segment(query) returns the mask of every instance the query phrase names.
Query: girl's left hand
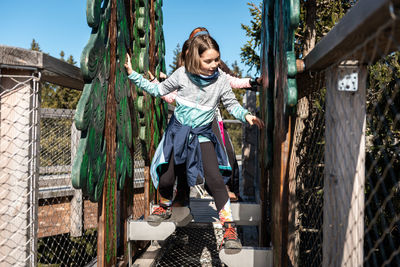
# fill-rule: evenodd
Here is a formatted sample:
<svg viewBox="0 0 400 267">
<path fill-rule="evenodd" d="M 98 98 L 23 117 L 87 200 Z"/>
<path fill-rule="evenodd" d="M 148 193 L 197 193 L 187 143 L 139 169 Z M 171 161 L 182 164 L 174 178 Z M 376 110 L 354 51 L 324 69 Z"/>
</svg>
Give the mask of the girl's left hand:
<svg viewBox="0 0 400 267">
<path fill-rule="evenodd" d="M 246 121 L 249 122 L 250 125 L 254 125 L 254 124 L 258 126 L 259 129 L 262 129 L 264 126 L 264 122 L 262 120 L 255 116 L 250 114 L 247 114 L 245 117 Z"/>
</svg>

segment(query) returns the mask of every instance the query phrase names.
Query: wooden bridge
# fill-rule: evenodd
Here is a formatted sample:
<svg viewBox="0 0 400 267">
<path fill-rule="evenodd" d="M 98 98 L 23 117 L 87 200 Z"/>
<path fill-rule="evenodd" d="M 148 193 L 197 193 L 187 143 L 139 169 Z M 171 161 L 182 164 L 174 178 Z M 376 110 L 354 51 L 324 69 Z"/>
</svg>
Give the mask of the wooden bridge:
<svg viewBox="0 0 400 267">
<path fill-rule="evenodd" d="M 210 200 L 193 198 L 191 204 L 198 206 L 190 216 L 184 208 L 179 222 L 166 222 L 150 233 L 149 226 L 142 220 L 150 213 L 152 201 L 157 199 L 157 193 L 151 183 L 148 166 L 167 123 L 168 106 L 159 99 L 152 98 L 129 83 L 123 65 L 126 52 L 132 54 L 133 67 L 141 73 L 165 71 L 162 19 L 162 0 L 123 0 L 87 1 L 87 21 L 93 31 L 81 57 L 81 69 L 42 53 L 13 47 L 0 46 L 0 235 L 0 265 L 10 266 L 85 265 L 109 266 L 124 265 L 149 266 L 149 257 L 154 266 L 293 266 L 391 266 L 400 265 L 400 146 L 399 142 L 400 68 L 400 0 L 360 0 L 346 14 L 317 44 L 309 53 L 296 61 L 295 33 L 300 21 L 300 4 L 298 0 L 263 1 L 261 64 L 263 83 L 260 89 L 258 113 L 267 125 L 255 138 L 246 138 L 247 146 L 243 156 L 243 180 L 250 184 L 258 180 L 259 202 L 233 204 L 234 218 L 241 224 L 240 231 L 246 247 L 236 255 L 217 250 L 220 234 L 212 215 L 215 211 Z M 60 132 L 68 133 L 67 146 L 60 146 L 59 152 L 68 147 L 69 163 L 55 166 L 43 166 L 44 119 L 58 115 L 69 121 Z M 40 84 L 45 82 L 82 91 L 82 95 L 76 111 L 40 109 Z M 194 253 L 187 256 L 172 253 L 175 244 L 192 249 L 178 253 Z M 191 233 L 208 236 L 210 243 L 200 243 Z M 254 164 L 258 169 L 250 179 L 245 169 Z M 206 254 L 209 259 L 206 263 L 201 259 Z M 55 139 L 54 146 L 60 145 L 60 139 Z M 198 212 L 209 217 L 205 221 Z M 255 237 L 258 244 L 248 242 Z"/>
</svg>

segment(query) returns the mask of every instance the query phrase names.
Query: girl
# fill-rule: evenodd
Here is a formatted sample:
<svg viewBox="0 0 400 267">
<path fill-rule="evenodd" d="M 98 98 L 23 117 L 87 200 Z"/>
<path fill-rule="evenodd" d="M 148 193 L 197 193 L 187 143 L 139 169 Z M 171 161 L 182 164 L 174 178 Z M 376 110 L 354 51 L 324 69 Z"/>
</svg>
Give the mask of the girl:
<svg viewBox="0 0 400 267">
<path fill-rule="evenodd" d="M 224 127 L 220 111 L 217 109 L 215 118 L 212 125 L 214 133 L 218 138 L 220 142 L 222 141 L 227 152 L 229 163 L 233 170 L 229 180 L 227 183 L 227 189 L 230 200 L 238 200 L 239 196 L 239 169 L 232 143 L 228 133 Z M 232 88 L 245 88 L 248 90 L 257 91 L 259 84 L 260 86 L 263 79 L 259 77 L 255 79 L 249 78 L 237 78 L 221 59 L 219 62 L 219 71 L 225 73 Z M 188 205 L 189 201 L 188 202 L 189 189 L 186 182 L 186 177 L 184 173 L 179 173 L 177 177 L 178 180 L 177 193 L 174 199 L 173 206 L 183 206 Z M 177 67 L 181 67 L 184 63 L 188 48 L 189 40 L 198 35 L 210 35 L 207 29 L 203 27 L 196 27 L 190 34 L 188 40 L 184 42 L 181 52 L 177 61 Z M 161 97 L 164 100 L 169 103 L 174 103 L 177 91 L 173 92 Z M 153 75 L 149 72 L 150 77 L 153 82 L 158 82 Z M 165 74 L 160 73 L 160 79 L 162 74 L 166 78 Z"/>
<path fill-rule="evenodd" d="M 228 82 L 226 75 L 218 71 L 220 54 L 218 45 L 214 39 L 208 35 L 198 35 L 190 40 L 184 66 L 177 69 L 169 78 L 158 84 L 150 83 L 139 74 L 133 71 L 129 55 L 125 64 L 129 77 L 138 87 L 155 96 L 161 96 L 177 90 L 176 103 L 176 108 L 152 161 L 151 173 L 154 184 L 158 189 L 161 196 L 160 207 L 153 211 L 147 220 L 153 222 L 160 222 L 170 217 L 174 182 L 175 184 L 175 172 L 183 168 L 186 172 L 188 185 L 192 186 L 202 183 L 204 179 L 215 201 L 220 220 L 224 227 L 225 231 L 223 244 L 228 249 L 240 249 L 241 245 L 232 218 L 229 199 L 222 175 L 225 177 L 229 176 L 231 170 L 224 149 L 212 131 L 211 126 L 217 106 L 220 100 L 232 115 L 243 122 L 248 122 L 261 128 L 265 125 L 260 119 L 252 115 L 237 102 Z"/>
</svg>

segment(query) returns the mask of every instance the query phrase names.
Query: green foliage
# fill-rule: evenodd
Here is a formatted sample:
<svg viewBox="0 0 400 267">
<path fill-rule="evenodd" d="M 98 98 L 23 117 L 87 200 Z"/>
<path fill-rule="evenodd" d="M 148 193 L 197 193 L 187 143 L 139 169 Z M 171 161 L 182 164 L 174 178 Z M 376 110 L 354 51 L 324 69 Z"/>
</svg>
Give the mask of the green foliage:
<svg viewBox="0 0 400 267">
<path fill-rule="evenodd" d="M 71 164 L 71 134 L 72 118 L 41 118 L 40 123 L 40 130 L 41 134 L 40 143 L 40 164 L 42 167 L 53 166 L 65 166 Z"/>
<path fill-rule="evenodd" d="M 81 95 L 81 91 L 69 88 L 62 87 L 60 86 L 45 82 L 41 82 L 41 107 L 44 108 L 72 109 L 75 109 Z M 41 52 L 40 45 L 33 39 L 30 46 L 31 50 L 37 51 Z M 77 63 L 71 54 L 66 61 L 68 63 L 74 65 Z M 60 59 L 65 62 L 64 58 L 65 54 L 62 50 L 60 53 Z"/>
<path fill-rule="evenodd" d="M 46 267 L 55 266 L 84 266 L 97 256 L 97 229 L 87 229 L 81 237 L 72 237 L 68 234 L 59 235 L 46 237 L 38 239 L 38 243 L 37 262 L 38 266 Z"/>
<path fill-rule="evenodd" d="M 400 155 L 399 151 L 400 127 L 400 52 L 398 51 L 387 56 L 368 68 L 368 82 L 369 84 L 366 97 L 367 98 L 366 157 L 366 208 L 365 225 L 368 230 L 365 234 L 369 241 L 364 243 L 364 251 L 373 253 L 369 261 L 372 262 L 371 258 L 378 259 L 375 265 L 384 265 L 385 258 L 380 257 L 383 249 L 386 251 L 394 251 L 398 246 L 397 240 L 400 235 L 400 229 L 397 222 L 393 227 L 387 224 L 398 221 L 398 213 L 400 206 L 400 192 L 398 182 L 398 175 L 400 172 Z M 382 250 L 375 250 L 370 244 L 382 243 Z"/>
<path fill-rule="evenodd" d="M 250 22 L 250 25 L 246 25 L 242 24 L 241 27 L 245 30 L 246 34 L 249 38 L 247 42 L 241 49 L 241 53 L 240 55 L 243 63 L 244 63 L 250 67 L 250 71 L 254 66 L 258 72 L 260 69 L 260 57 L 258 52 L 256 52 L 260 49 L 261 43 L 261 27 L 262 11 L 261 13 L 263 2 L 259 1 L 258 5 L 251 2 L 247 3 L 252 18 Z"/>
<path fill-rule="evenodd" d="M 311 29 L 315 31 L 315 44 L 326 35 L 346 13 L 358 0 L 324 1 L 326 0 L 300 0 L 300 22 L 295 35 L 296 40 L 295 49 L 297 57 L 303 57 L 303 52 L 305 48 L 305 45 L 309 43 L 311 36 L 307 31 Z M 313 19 L 309 22 L 308 16 L 312 16 Z"/>
<path fill-rule="evenodd" d="M 168 66 L 172 69 L 171 70 L 169 73 L 170 76 L 179 66 L 179 60 L 181 52 L 181 48 L 179 42 L 173 52 L 173 62 Z"/>
<path fill-rule="evenodd" d="M 30 49 L 34 51 L 41 51 L 39 44 L 37 43 L 35 39 L 33 39 L 31 45 L 30 44 Z"/>
<path fill-rule="evenodd" d="M 310 27 L 315 29 L 315 37 L 317 42 L 331 30 L 336 24 L 357 1 L 357 0 L 326 1 L 324 0 L 300 0 L 300 6 L 301 10 L 300 15 L 300 22 L 295 35 L 295 50 L 298 57 L 302 57 L 304 46 L 309 42 L 310 35 L 306 34 L 306 32 Z M 252 18 L 249 25 L 242 24 L 242 29 L 244 29 L 249 39 L 245 45 L 241 49 L 241 58 L 244 63 L 250 67 L 250 71 L 254 66 L 258 72 L 260 69 L 260 59 L 259 52 L 261 45 L 261 33 L 262 7 L 263 1 L 259 0 L 258 4 L 253 2 L 248 2 L 249 10 Z M 315 12 L 315 19 L 311 21 L 313 25 L 307 25 L 307 16 L 313 12 Z M 312 5 L 313 2 L 316 5 Z"/>
<path fill-rule="evenodd" d="M 236 154 L 241 154 L 242 144 L 242 124 L 227 124 L 226 122 L 225 127 L 227 132 L 228 131 L 231 138 L 234 149 Z M 236 97 L 240 104 L 243 104 L 243 97 L 246 91 L 245 89 L 233 89 L 233 91 Z M 236 61 L 231 65 L 231 70 L 236 77 L 242 77 L 242 72 L 243 72 L 239 67 Z M 235 120 L 236 118 L 229 114 L 227 110 L 224 108 L 222 104 L 220 106 L 221 115 L 223 119 L 230 119 Z"/>
</svg>

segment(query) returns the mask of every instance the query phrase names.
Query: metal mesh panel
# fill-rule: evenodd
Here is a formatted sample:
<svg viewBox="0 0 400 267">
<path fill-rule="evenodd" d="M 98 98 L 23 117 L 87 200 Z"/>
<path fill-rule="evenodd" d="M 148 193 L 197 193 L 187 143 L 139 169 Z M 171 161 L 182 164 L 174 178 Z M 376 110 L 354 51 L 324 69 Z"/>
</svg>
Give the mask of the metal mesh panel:
<svg viewBox="0 0 400 267">
<path fill-rule="evenodd" d="M 361 247 L 361 264 L 358 260 L 357 266 L 400 266 L 400 192 L 399 188 L 400 174 L 400 127 L 399 123 L 400 115 L 400 51 L 387 53 L 390 46 L 400 48 L 399 38 L 393 19 L 365 39 L 364 43 L 336 58 L 330 67 L 318 73 L 310 73 L 308 91 L 304 96 L 308 101 L 308 115 L 300 119 L 304 125 L 300 135 L 296 156 L 298 160 L 296 171 L 296 228 L 298 256 L 298 266 L 322 266 L 324 260 L 330 266 L 355 266 L 356 251 Z M 358 85 L 365 90 L 365 101 L 362 94 L 356 98 L 352 98 L 352 92 L 338 92 L 341 85 L 335 77 L 340 77 L 343 62 L 355 64 L 358 75 Z M 357 131 L 359 124 L 365 128 L 365 143 L 362 138 L 359 143 L 348 143 Z M 366 123 L 354 121 L 366 109 Z M 362 148 L 357 158 L 353 153 L 354 148 Z M 354 176 L 348 177 L 349 171 L 356 168 L 361 171 L 354 172 Z M 328 159 L 336 165 L 335 169 L 328 165 Z M 339 222 L 334 220 L 337 215 L 344 219 Z M 351 179 L 350 188 L 343 185 Z M 344 237 L 340 235 L 335 235 L 336 231 L 345 233 Z M 328 137 L 335 141 L 328 146 Z M 332 192 L 341 192 L 333 196 Z M 298 111 L 303 107 L 298 105 Z M 361 175 L 361 179 L 356 178 Z"/>
<path fill-rule="evenodd" d="M 296 195 L 298 203 L 298 226 L 300 242 L 299 247 L 299 259 L 300 265 L 304 263 L 311 264 L 308 266 L 317 266 L 321 264 L 322 260 L 322 232 L 323 210 L 323 191 L 324 169 L 324 149 L 325 113 L 325 95 L 321 92 L 308 95 L 303 101 L 308 104 L 299 107 L 305 109 L 304 113 L 309 114 L 303 120 L 303 130 L 298 144 L 299 148 L 296 153 L 299 160 L 299 164 L 297 168 Z"/>
<path fill-rule="evenodd" d="M 72 160 L 76 152 L 79 138 L 79 133 L 73 125 L 74 110 L 60 109 L 41 109 L 40 132 L 40 161 L 38 223 L 38 264 L 52 264 L 66 266 L 81 266 L 86 264 L 97 257 L 97 203 L 93 203 L 82 197 L 81 190 L 76 190 L 72 187 L 70 177 Z"/>
<path fill-rule="evenodd" d="M 214 228 L 212 224 L 196 224 L 181 228 L 177 228 L 176 232 L 172 235 L 163 243 L 162 249 L 158 261 L 153 265 L 159 267 L 166 266 L 164 267 L 177 266 L 200 266 L 204 267 L 219 266 L 224 266 L 219 259 L 218 245 L 220 244 L 223 235 L 222 228 Z"/>
<path fill-rule="evenodd" d="M 400 265 L 400 126 L 399 122 L 400 118 L 400 65 L 400 52 L 396 52 L 381 60 L 378 64 L 370 66 L 370 86 L 367 93 L 367 112 L 366 155 L 365 236 L 364 254 L 365 266 L 390 266 Z M 381 74 L 386 75 L 384 83 L 377 80 Z M 383 66 L 383 71 L 378 69 Z"/>
<path fill-rule="evenodd" d="M 36 204 L 37 184 L 37 172 L 38 164 L 36 155 L 38 136 L 38 85 L 39 75 L 26 70 L 2 70 L 0 77 L 0 236 L 0 266 L 34 266 L 35 262 L 36 241 L 35 236 L 37 226 L 36 222 L 37 208 Z"/>
<path fill-rule="evenodd" d="M 144 216 L 145 211 L 144 186 L 145 181 L 144 172 L 144 167 L 145 163 L 142 156 L 142 151 L 140 139 L 136 139 L 135 145 L 134 164 L 134 192 L 133 215 L 133 219 L 138 219 Z"/>
</svg>

